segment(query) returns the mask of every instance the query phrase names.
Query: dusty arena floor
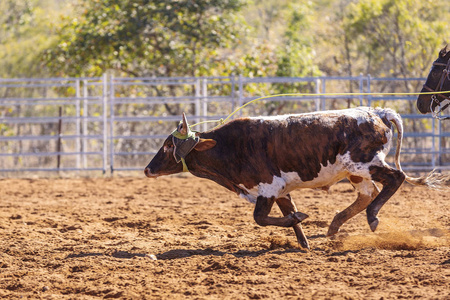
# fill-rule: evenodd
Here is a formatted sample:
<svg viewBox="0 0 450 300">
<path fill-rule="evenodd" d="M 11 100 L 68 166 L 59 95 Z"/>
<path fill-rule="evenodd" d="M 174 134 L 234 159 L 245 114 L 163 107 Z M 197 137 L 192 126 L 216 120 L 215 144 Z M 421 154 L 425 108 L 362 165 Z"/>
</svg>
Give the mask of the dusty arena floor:
<svg viewBox="0 0 450 300">
<path fill-rule="evenodd" d="M 300 250 L 292 229 L 257 226 L 252 217 L 253 205 L 212 182 L 188 176 L 153 179 L 143 178 L 49 179 L 0 179 L 0 298 L 65 299 L 119 298 L 126 299 L 414 299 L 450 299 L 450 191 L 438 192 L 405 184 L 380 211 L 380 224 L 376 234 L 370 231 L 364 212 L 345 224 L 336 238 L 330 239 L 324 236 L 336 211 L 342 210 L 355 200 L 356 194 L 348 183 L 333 185 L 330 195 L 323 191 L 303 190 L 292 194 L 299 209 L 311 216 L 302 223 L 311 245 L 311 251 Z M 274 206 L 273 216 L 281 216 L 280 211 Z"/>
</svg>

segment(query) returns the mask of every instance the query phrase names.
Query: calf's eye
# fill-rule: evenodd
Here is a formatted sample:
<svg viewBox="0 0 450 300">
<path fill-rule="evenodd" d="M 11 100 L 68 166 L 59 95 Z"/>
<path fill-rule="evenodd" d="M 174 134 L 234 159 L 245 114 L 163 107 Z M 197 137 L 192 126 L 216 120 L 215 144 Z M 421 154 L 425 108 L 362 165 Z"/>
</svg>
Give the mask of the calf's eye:
<svg viewBox="0 0 450 300">
<path fill-rule="evenodd" d="M 172 145 L 165 145 L 163 149 L 164 149 L 164 152 L 166 152 L 173 149 L 174 146 Z"/>
</svg>

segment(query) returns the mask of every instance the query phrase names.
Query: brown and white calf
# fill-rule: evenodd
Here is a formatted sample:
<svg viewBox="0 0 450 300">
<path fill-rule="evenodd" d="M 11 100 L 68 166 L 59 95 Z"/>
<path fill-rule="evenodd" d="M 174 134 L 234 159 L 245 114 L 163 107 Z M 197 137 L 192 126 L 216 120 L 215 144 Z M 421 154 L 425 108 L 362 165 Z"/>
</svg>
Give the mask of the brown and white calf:
<svg viewBox="0 0 450 300">
<path fill-rule="evenodd" d="M 152 178 L 182 172 L 184 167 L 193 175 L 212 180 L 255 204 L 254 217 L 256 223 L 262 226 L 271 225 L 285 227 L 293 227 L 300 245 L 305 248 L 310 248 L 300 224 L 308 215 L 298 212 L 289 192 L 299 188 L 327 188 L 346 177 L 358 192 L 358 196 L 355 202 L 334 217 L 327 234 L 329 236 L 334 235 L 345 222 L 366 208 L 368 222 L 372 231 L 376 230 L 378 223 L 377 214 L 381 208 L 397 190 L 405 180 L 415 185 L 424 185 L 433 188 L 439 187 L 448 178 L 434 173 L 418 178 L 409 177 L 402 171 L 399 160 L 403 134 L 403 129 L 400 115 L 390 109 L 360 107 L 352 109 L 270 117 L 241 118 L 230 122 L 216 129 L 206 132 L 191 134 L 190 146 L 184 148 L 184 160 L 182 164 L 174 152 L 186 141 L 176 137 L 185 136 L 190 130 L 185 117 L 176 131 L 166 139 L 162 147 L 145 169 L 146 176 Z M 390 149 L 393 135 L 392 122 L 397 129 L 398 135 L 395 159 L 396 168 L 391 167 L 384 160 Z M 284 217 L 269 217 L 274 202 L 280 207 Z M 381 192 L 375 182 L 382 184 Z"/>
</svg>

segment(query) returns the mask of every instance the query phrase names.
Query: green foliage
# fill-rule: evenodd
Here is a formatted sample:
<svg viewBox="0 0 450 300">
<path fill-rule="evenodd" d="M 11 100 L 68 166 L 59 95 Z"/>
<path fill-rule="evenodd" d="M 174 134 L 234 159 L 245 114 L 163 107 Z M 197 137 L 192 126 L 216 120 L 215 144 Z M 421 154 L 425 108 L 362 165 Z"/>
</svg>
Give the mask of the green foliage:
<svg viewBox="0 0 450 300">
<path fill-rule="evenodd" d="M 99 75 L 109 69 L 118 71 L 129 76 L 154 76 L 201 75 L 207 71 L 214 60 L 217 49 L 228 48 L 237 41 L 237 36 L 241 28 L 236 25 L 237 13 L 243 4 L 238 0 L 203 0 L 199 1 L 181 0 L 141 0 L 137 1 L 119 0 L 84 0 L 78 9 L 82 9 L 81 15 L 68 21 L 60 30 L 58 43 L 47 52 L 46 60 L 53 71 L 57 71 L 61 75 Z"/>
<path fill-rule="evenodd" d="M 308 1 L 304 4 L 291 4 L 291 13 L 287 28 L 284 34 L 284 43 L 279 47 L 278 60 L 278 66 L 276 76 L 301 77 L 308 77 L 318 76 L 321 74 L 317 66 L 314 48 L 314 40 L 312 36 L 304 33 L 310 32 L 313 25 L 312 17 L 313 11 L 312 5 Z M 300 92 L 300 86 L 290 85 L 291 86 L 279 88 L 279 93 Z"/>
<path fill-rule="evenodd" d="M 446 0 L 329 0 L 307 1 L 283 0 L 110 0 L 5 0 L 0 2 L 0 77 L 98 76 L 111 69 L 119 76 L 206 76 L 210 75 L 277 76 L 299 77 L 325 75 L 357 75 L 417 77 L 426 75 L 431 62 L 448 38 L 450 7 Z M 290 88 L 277 86 L 276 91 L 288 92 Z M 70 14 L 62 3 L 72 3 Z M 417 87 L 405 87 L 412 91 Z M 350 85 L 346 90 L 355 88 Z"/>
<path fill-rule="evenodd" d="M 254 39 L 260 42 L 256 43 L 269 43 L 273 45 L 278 45 L 281 41 L 282 33 L 286 27 L 286 17 L 291 13 L 290 8 L 290 3 L 294 3 L 298 1 L 286 0 L 250 0 L 247 5 L 243 10 L 243 14 L 248 23 L 251 28 L 250 36 L 253 44 Z"/>
<path fill-rule="evenodd" d="M 256 77 L 272 76 L 276 71 L 277 66 L 276 63 L 277 58 L 273 47 L 269 45 L 254 45 L 253 47 L 249 47 L 247 51 L 240 51 L 236 54 L 230 57 L 218 66 L 218 70 L 219 72 L 214 75 L 227 76 L 231 74 L 240 75 L 251 78 Z"/>
<path fill-rule="evenodd" d="M 31 3 L 27 1 L 2 1 L 0 4 L 0 11 L 2 11 L 2 14 L 0 14 L 0 22 L 2 30 L 1 32 L 0 41 L 1 43 L 12 38 L 21 31 L 21 26 L 29 24 L 32 17 L 32 10 Z"/>
<path fill-rule="evenodd" d="M 446 34 L 450 28 L 446 19 L 448 19 L 448 8 L 446 13 L 444 8 L 449 4 L 445 1 L 437 0 L 433 1 L 413 0 L 364 0 L 349 4 L 347 15 L 344 22 L 344 29 L 349 36 L 351 36 L 354 49 L 365 62 L 366 72 L 378 76 L 408 77 L 423 76 L 429 70 L 430 59 L 426 54 L 435 52 L 440 48 L 447 38 Z"/>
<path fill-rule="evenodd" d="M 0 33 L 0 77 L 6 78 L 17 77 L 21 77 L 44 76 L 48 74 L 42 66 L 40 59 L 40 52 L 48 48 L 52 40 L 51 21 L 55 13 L 50 4 L 47 10 L 43 8 L 49 4 L 47 0 L 2 0 L 0 3 Z"/>
</svg>

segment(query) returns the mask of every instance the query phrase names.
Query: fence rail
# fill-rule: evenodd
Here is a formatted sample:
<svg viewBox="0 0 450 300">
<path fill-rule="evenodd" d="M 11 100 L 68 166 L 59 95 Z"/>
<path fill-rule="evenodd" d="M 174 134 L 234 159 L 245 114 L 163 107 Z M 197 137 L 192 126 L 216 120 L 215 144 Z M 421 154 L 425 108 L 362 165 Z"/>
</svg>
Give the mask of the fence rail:
<svg viewBox="0 0 450 300">
<path fill-rule="evenodd" d="M 136 170 L 142 170 L 180 119 L 181 112 L 187 112 L 191 123 L 224 118 L 238 107 L 263 95 L 287 93 L 310 93 L 310 96 L 281 96 L 263 100 L 248 106 L 239 112 L 236 116 L 295 113 L 360 106 L 380 106 L 393 108 L 403 116 L 405 130 L 402 164 L 407 171 L 422 171 L 450 169 L 450 124 L 433 119 L 430 115 L 418 114 L 415 107 L 416 96 L 381 96 L 376 94 L 348 96 L 324 96 L 323 93 L 342 92 L 368 93 L 379 92 L 415 92 L 421 89 L 425 78 L 373 78 L 369 76 L 345 77 L 319 77 L 291 78 L 281 77 L 249 78 L 241 76 L 217 77 L 131 78 L 118 78 L 105 76 L 94 78 L 5 79 L 0 79 L 0 173 L 56 171 L 98 171 L 109 173 Z M 195 129 L 205 131 L 215 125 L 203 124 Z"/>
</svg>

